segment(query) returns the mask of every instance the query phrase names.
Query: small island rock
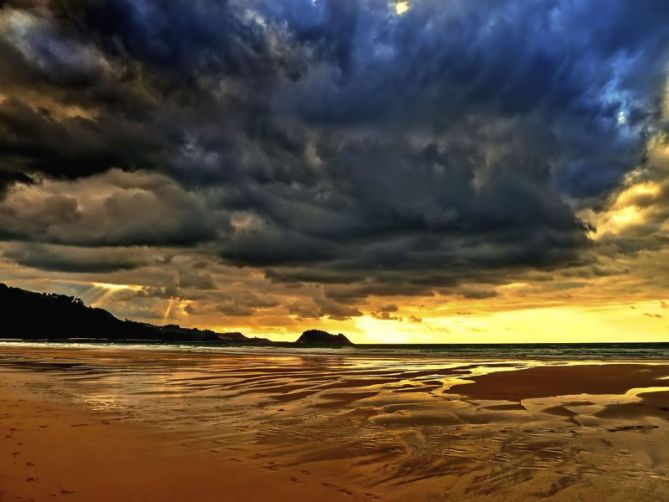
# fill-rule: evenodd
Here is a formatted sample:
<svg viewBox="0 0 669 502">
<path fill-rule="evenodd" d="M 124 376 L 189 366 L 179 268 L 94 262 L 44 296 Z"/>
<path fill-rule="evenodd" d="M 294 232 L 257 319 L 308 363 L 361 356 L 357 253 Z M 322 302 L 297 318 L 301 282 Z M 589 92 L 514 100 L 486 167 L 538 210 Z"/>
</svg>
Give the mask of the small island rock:
<svg viewBox="0 0 669 502">
<path fill-rule="evenodd" d="M 335 335 L 321 330 L 308 330 L 303 332 L 299 339 L 295 342 L 296 344 L 316 346 L 334 346 L 338 347 L 349 346 L 353 346 L 353 343 L 344 335 L 340 333 Z"/>
</svg>

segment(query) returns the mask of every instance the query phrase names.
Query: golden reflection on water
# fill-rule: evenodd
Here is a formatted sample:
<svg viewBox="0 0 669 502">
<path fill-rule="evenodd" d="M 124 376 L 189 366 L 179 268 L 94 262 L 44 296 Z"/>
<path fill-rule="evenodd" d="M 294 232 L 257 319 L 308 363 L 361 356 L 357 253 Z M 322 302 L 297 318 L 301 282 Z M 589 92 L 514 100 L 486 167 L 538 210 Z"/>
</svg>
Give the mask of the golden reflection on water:
<svg viewBox="0 0 669 502">
<path fill-rule="evenodd" d="M 654 479 L 669 483 L 669 460 L 659 450 L 669 447 L 669 410 L 661 411 L 669 389 L 657 383 L 669 379 L 669 366 L 656 362 L 644 366 L 659 371 L 656 384 L 632 388 L 617 394 L 568 394 L 510 400 L 468 397 L 459 385 L 471 385 L 481 376 L 552 366 L 578 371 L 580 366 L 604 365 L 600 362 L 548 361 L 453 360 L 431 357 L 324 355 L 158 352 L 122 350 L 26 350 L 2 348 L 0 352 L 0 372 L 30 372 L 34 387 L 47 395 L 60 395 L 94 409 L 175 432 L 175 439 L 207 450 L 213 444 L 260 449 L 270 462 L 311 465 L 315 462 L 341 461 L 347 463 L 349 474 L 380 485 L 407 486 L 468 477 L 477 472 L 476 484 L 461 489 L 482 497 L 505 479 L 517 477 L 519 483 L 564 476 L 581 481 L 594 477 L 614 484 L 616 479 Z M 619 451 L 632 452 L 624 462 L 619 461 Z"/>
</svg>

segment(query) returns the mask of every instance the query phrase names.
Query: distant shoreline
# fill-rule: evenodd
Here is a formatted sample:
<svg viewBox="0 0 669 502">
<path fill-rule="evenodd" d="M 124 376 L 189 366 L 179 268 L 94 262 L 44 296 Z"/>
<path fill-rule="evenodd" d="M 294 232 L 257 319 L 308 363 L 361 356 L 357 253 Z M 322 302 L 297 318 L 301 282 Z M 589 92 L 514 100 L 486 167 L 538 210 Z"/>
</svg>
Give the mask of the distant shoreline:
<svg viewBox="0 0 669 502">
<path fill-rule="evenodd" d="M 634 343 L 514 344 L 360 344 L 346 346 L 330 345 L 309 345 L 280 341 L 257 345 L 194 341 L 186 342 L 131 340 L 108 340 L 83 338 L 69 339 L 32 339 L 6 338 L 0 340 L 0 346 L 51 347 L 65 350 L 78 348 L 139 349 L 150 351 L 221 353 L 226 352 L 269 355 L 276 354 L 319 355 L 317 354 L 363 357 L 413 358 L 418 357 L 455 360 L 534 360 L 538 361 L 557 360 L 568 362 L 599 361 L 637 361 L 666 363 L 669 359 L 669 342 Z"/>
</svg>

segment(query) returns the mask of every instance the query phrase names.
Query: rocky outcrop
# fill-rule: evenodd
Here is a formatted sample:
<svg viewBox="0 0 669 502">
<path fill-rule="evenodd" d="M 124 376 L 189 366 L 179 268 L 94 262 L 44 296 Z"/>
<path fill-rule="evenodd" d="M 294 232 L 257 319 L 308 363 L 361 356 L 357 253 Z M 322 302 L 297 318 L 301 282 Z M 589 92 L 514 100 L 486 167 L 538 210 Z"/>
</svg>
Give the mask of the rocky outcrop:
<svg viewBox="0 0 669 502">
<path fill-rule="evenodd" d="M 340 333 L 335 335 L 321 330 L 308 330 L 303 333 L 295 343 L 298 345 L 303 345 L 329 347 L 335 346 L 337 347 L 352 346 L 353 344 L 346 336 Z"/>
</svg>

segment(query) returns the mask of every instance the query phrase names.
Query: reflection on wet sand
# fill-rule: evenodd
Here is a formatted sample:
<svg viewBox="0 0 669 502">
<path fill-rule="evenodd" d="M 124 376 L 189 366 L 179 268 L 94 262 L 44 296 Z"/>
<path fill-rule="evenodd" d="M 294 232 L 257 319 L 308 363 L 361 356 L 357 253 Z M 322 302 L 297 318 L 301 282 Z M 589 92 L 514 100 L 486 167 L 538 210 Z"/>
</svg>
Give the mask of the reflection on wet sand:
<svg viewBox="0 0 669 502">
<path fill-rule="evenodd" d="M 254 355 L 215 353 L 156 352 L 106 349 L 70 350 L 1 348 L 0 353 L 0 379 L 38 395 L 92 409 L 111 420 L 121 419 L 142 425 L 186 451 L 219 455 L 224 451 L 234 452 L 234 462 L 270 473 L 290 472 L 296 486 L 310 476 L 335 499 L 431 500 L 586 499 L 602 495 L 611 500 L 669 500 L 669 363 L 582 363 L 515 361 L 450 361 L 433 357 L 370 357 L 351 355 Z M 301 498 L 309 501 L 316 492 L 301 492 Z"/>
</svg>

